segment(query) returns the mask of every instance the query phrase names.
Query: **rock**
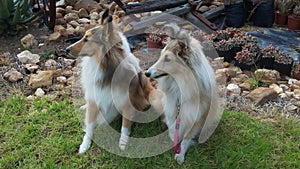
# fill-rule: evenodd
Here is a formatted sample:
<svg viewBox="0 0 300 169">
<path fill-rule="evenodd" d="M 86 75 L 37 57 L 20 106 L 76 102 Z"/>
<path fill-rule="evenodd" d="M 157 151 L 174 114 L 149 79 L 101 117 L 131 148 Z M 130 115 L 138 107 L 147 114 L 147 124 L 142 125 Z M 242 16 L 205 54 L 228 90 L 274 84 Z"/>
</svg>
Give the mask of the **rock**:
<svg viewBox="0 0 300 169">
<path fill-rule="evenodd" d="M 55 25 L 54 30 L 55 32 L 59 32 L 62 36 L 67 38 L 68 36 L 67 32 L 65 28 L 66 27 L 64 27 L 61 25 Z"/>
<path fill-rule="evenodd" d="M 102 8 L 96 1 L 92 0 L 80 0 L 74 5 L 74 9 L 77 10 L 78 10 L 82 8 L 86 9 L 89 13 L 90 12 L 93 10 L 101 10 Z"/>
<path fill-rule="evenodd" d="M 279 86 L 276 84 L 272 84 L 268 87 L 272 89 L 273 89 L 279 94 L 283 93 L 283 89 Z"/>
<path fill-rule="evenodd" d="M 65 6 L 66 5 L 65 0 L 59 0 L 61 1 L 57 1 L 56 4 L 57 7 L 61 6 Z"/>
<path fill-rule="evenodd" d="M 78 0 L 65 0 L 66 4 L 72 6 L 73 6 L 77 3 L 75 2 L 78 2 Z"/>
<path fill-rule="evenodd" d="M 240 84 L 248 80 L 250 78 L 245 74 L 240 74 L 235 77 L 231 79 L 231 82 L 236 84 Z"/>
<path fill-rule="evenodd" d="M 21 63 L 26 64 L 28 63 L 35 64 L 39 62 L 40 56 L 37 54 L 32 54 L 30 51 L 26 50 L 18 54 L 17 55 L 18 58 Z"/>
<path fill-rule="evenodd" d="M 62 84 L 68 83 L 67 82 L 67 80 L 65 76 L 60 76 L 55 79 Z"/>
<path fill-rule="evenodd" d="M 65 8 L 65 12 L 66 14 L 70 13 L 74 13 L 73 6 L 66 6 Z"/>
<path fill-rule="evenodd" d="M 59 40 L 61 36 L 62 36 L 60 32 L 55 32 L 51 34 L 50 33 L 49 40 L 50 41 L 55 41 Z"/>
<path fill-rule="evenodd" d="M 41 88 L 37 88 L 36 92 L 35 90 L 35 94 L 37 97 L 41 97 L 45 95 L 45 93 Z"/>
<path fill-rule="evenodd" d="M 63 14 L 61 13 L 56 13 L 56 19 L 63 18 Z"/>
<path fill-rule="evenodd" d="M 210 4 L 209 9 L 213 9 L 218 7 L 215 5 L 211 5 Z"/>
<path fill-rule="evenodd" d="M 230 63 L 228 62 L 223 62 L 222 65 L 223 68 L 228 68 L 230 65 Z"/>
<path fill-rule="evenodd" d="M 52 83 L 53 76 L 54 72 L 52 71 L 40 71 L 36 74 L 32 74 L 30 77 L 29 81 L 29 85 L 30 85 L 34 88 L 36 88 L 44 86 L 50 86 Z"/>
<path fill-rule="evenodd" d="M 287 91 L 284 93 L 289 97 L 293 97 L 294 93 L 295 92 L 291 92 Z"/>
<path fill-rule="evenodd" d="M 221 2 L 216 1 L 212 1 L 212 3 L 211 4 L 216 6 L 220 6 L 224 4 Z"/>
<path fill-rule="evenodd" d="M 82 18 L 77 20 L 78 22 L 78 23 L 82 24 L 86 24 L 90 23 L 90 19 L 85 18 Z"/>
<path fill-rule="evenodd" d="M 56 70 L 58 68 L 58 64 L 55 60 L 51 59 L 50 59 L 46 61 L 44 67 L 45 65 L 45 69 L 48 70 Z"/>
<path fill-rule="evenodd" d="M 185 25 L 181 28 L 189 30 L 194 30 L 195 28 L 193 25 L 189 24 Z"/>
<path fill-rule="evenodd" d="M 75 30 L 73 26 L 69 24 L 67 24 L 67 28 L 66 31 L 68 35 L 68 36 L 73 35 L 75 34 Z"/>
<path fill-rule="evenodd" d="M 64 65 L 67 67 L 69 66 L 73 66 L 75 62 L 75 60 L 73 59 L 69 59 L 63 58 Z"/>
<path fill-rule="evenodd" d="M 300 94 L 293 94 L 293 98 L 297 100 L 300 100 Z"/>
<path fill-rule="evenodd" d="M 202 13 L 206 12 L 207 11 L 211 9 L 207 6 L 202 6 L 197 9 L 196 10 Z"/>
<path fill-rule="evenodd" d="M 80 26 L 80 24 L 76 21 L 71 21 L 68 23 L 74 27 Z"/>
<path fill-rule="evenodd" d="M 63 14 L 65 13 L 65 9 L 61 7 L 56 7 L 56 13 L 60 13 Z"/>
<path fill-rule="evenodd" d="M 94 12 L 90 14 L 90 19 L 93 20 L 97 20 L 101 17 L 100 16 L 97 12 Z"/>
<path fill-rule="evenodd" d="M 240 95 L 241 91 L 241 89 L 238 85 L 234 84 L 232 84 L 232 83 L 228 85 L 227 88 L 227 94 L 232 95 L 232 94 L 235 95 Z"/>
<path fill-rule="evenodd" d="M 63 18 L 57 18 L 56 20 L 56 24 L 61 25 L 65 25 L 67 23 L 65 19 Z"/>
<path fill-rule="evenodd" d="M 280 98 L 284 100 L 288 99 L 289 98 L 287 94 L 285 93 L 281 93 L 279 94 L 279 98 Z"/>
<path fill-rule="evenodd" d="M 68 22 L 75 20 L 75 21 L 79 19 L 78 15 L 77 14 L 72 12 L 73 13 L 69 13 L 64 16 L 64 19 Z"/>
<path fill-rule="evenodd" d="M 30 101 L 34 100 L 34 96 L 30 95 L 25 98 Z"/>
<path fill-rule="evenodd" d="M 258 106 L 258 105 L 262 105 L 268 101 L 272 100 L 278 97 L 278 93 L 273 89 L 264 87 L 260 87 L 255 89 L 247 95 L 246 94 L 246 98 L 250 99 L 251 100 Z"/>
<path fill-rule="evenodd" d="M 299 107 L 295 105 L 291 104 L 292 105 L 288 105 L 286 108 L 288 112 L 291 112 L 296 113 Z"/>
<path fill-rule="evenodd" d="M 35 37 L 31 34 L 28 34 L 21 39 L 21 43 L 24 48 L 28 48 L 31 49 L 33 47 L 38 45 L 38 42 Z"/>
<path fill-rule="evenodd" d="M 215 75 L 216 80 L 218 84 L 226 84 L 226 82 L 227 82 L 229 78 L 228 73 L 228 69 L 226 68 L 222 68 L 224 69 L 217 69 Z"/>
<path fill-rule="evenodd" d="M 249 82 L 245 82 L 243 83 L 242 83 L 238 86 L 243 90 L 247 90 L 247 91 L 251 90 L 251 84 Z"/>
<path fill-rule="evenodd" d="M 86 31 L 83 27 L 79 26 L 78 25 L 75 29 L 75 33 L 74 31 L 75 35 L 81 36 L 82 34 L 83 36 Z"/>
<path fill-rule="evenodd" d="M 25 64 L 25 68 L 31 73 L 35 72 L 39 67 L 39 65 L 33 64 Z"/>
<path fill-rule="evenodd" d="M 255 71 L 255 75 L 259 80 L 260 81 L 264 83 L 274 83 L 278 81 L 279 79 L 280 81 L 280 74 L 279 72 L 275 70 L 263 69 L 258 69 Z"/>
<path fill-rule="evenodd" d="M 228 70 L 228 75 L 232 78 L 236 77 L 237 75 L 242 74 L 242 72 L 240 68 L 235 66 L 231 67 L 229 67 Z"/>
<path fill-rule="evenodd" d="M 300 89 L 296 89 L 293 91 L 296 95 L 300 95 Z"/>
<path fill-rule="evenodd" d="M 90 17 L 86 9 L 82 8 L 80 10 L 79 8 L 78 14 L 79 18 L 89 18 Z"/>
<path fill-rule="evenodd" d="M 288 82 L 289 85 L 292 85 L 297 84 L 298 80 L 296 79 L 289 79 Z"/>
<path fill-rule="evenodd" d="M 3 75 L 5 79 L 6 79 L 10 82 L 14 82 L 12 83 L 19 81 L 23 79 L 23 75 L 15 69 L 13 68 L 12 68 L 7 72 L 3 74 L 5 75 Z"/>
<path fill-rule="evenodd" d="M 285 91 L 289 90 L 289 87 L 288 86 L 284 84 L 280 84 L 279 87 L 280 87 Z"/>
<path fill-rule="evenodd" d="M 74 80 L 74 76 L 72 76 L 68 78 L 67 81 L 67 85 L 72 85 L 72 84 Z"/>
</svg>

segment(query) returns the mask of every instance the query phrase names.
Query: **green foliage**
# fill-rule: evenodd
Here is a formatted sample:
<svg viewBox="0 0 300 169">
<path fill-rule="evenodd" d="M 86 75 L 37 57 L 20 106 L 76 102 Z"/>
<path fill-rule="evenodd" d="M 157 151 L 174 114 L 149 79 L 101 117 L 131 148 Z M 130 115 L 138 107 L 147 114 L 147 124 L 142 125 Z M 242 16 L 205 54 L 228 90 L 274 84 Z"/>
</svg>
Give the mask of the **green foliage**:
<svg viewBox="0 0 300 169">
<path fill-rule="evenodd" d="M 253 75 L 252 73 L 251 78 L 250 78 L 246 81 L 250 84 L 251 88 L 251 89 L 255 89 L 259 87 L 259 79 L 258 75 L 254 74 Z"/>
<path fill-rule="evenodd" d="M 29 8 L 31 1 L 32 0 L 0 0 L 0 34 L 1 34 L 5 31 L 11 29 L 15 29 L 17 25 L 22 24 L 24 24 L 31 21 L 35 18 L 41 13 L 39 12 L 34 15 L 31 12 L 30 14 Z"/>
<path fill-rule="evenodd" d="M 288 14 L 292 11 L 294 4 L 295 4 L 293 0 L 275 0 L 275 6 L 279 11 L 279 12 L 284 14 Z"/>
</svg>

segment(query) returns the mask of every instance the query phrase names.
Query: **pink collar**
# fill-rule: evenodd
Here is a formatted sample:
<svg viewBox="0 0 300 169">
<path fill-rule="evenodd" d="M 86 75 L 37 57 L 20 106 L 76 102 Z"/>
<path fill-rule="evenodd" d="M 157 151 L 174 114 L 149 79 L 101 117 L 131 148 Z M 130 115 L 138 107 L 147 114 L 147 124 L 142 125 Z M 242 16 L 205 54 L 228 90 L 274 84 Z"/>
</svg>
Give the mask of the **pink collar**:
<svg viewBox="0 0 300 169">
<path fill-rule="evenodd" d="M 181 151 L 181 147 L 179 142 L 178 141 L 179 138 L 178 137 L 179 133 L 180 119 L 181 118 L 177 117 L 176 122 L 175 128 L 174 143 L 174 150 L 175 154 L 179 154 Z"/>
</svg>

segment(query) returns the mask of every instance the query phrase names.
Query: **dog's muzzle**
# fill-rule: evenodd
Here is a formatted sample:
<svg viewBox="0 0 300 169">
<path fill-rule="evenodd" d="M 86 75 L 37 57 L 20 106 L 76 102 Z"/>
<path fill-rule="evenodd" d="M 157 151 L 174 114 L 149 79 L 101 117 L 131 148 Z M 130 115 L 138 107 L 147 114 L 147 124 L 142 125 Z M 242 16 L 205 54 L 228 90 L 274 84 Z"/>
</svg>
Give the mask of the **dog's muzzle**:
<svg viewBox="0 0 300 169">
<path fill-rule="evenodd" d="M 152 72 L 148 70 L 148 71 L 145 72 L 145 76 L 151 78 L 155 78 L 156 79 L 161 77 L 169 75 L 167 73 L 163 73 L 159 74 L 153 73 Z"/>
</svg>

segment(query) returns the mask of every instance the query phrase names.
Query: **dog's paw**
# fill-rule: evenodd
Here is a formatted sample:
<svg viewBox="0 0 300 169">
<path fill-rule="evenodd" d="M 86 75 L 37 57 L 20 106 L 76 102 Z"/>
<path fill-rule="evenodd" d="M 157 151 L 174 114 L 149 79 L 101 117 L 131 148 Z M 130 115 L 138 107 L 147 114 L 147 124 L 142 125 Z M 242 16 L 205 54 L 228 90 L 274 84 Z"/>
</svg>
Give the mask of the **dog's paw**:
<svg viewBox="0 0 300 169">
<path fill-rule="evenodd" d="M 127 143 L 129 139 L 129 136 L 125 135 L 126 134 L 121 134 L 121 136 L 119 142 L 119 146 L 120 150 L 124 151 L 126 147 Z"/>
<path fill-rule="evenodd" d="M 175 158 L 174 158 L 177 162 L 177 163 L 181 165 L 181 163 L 182 165 L 185 159 L 184 155 L 182 154 L 175 154 Z"/>
<path fill-rule="evenodd" d="M 78 154 L 82 154 L 86 152 L 90 147 L 91 145 L 91 141 L 85 141 L 87 142 L 83 142 L 80 146 L 78 152 Z"/>
</svg>

